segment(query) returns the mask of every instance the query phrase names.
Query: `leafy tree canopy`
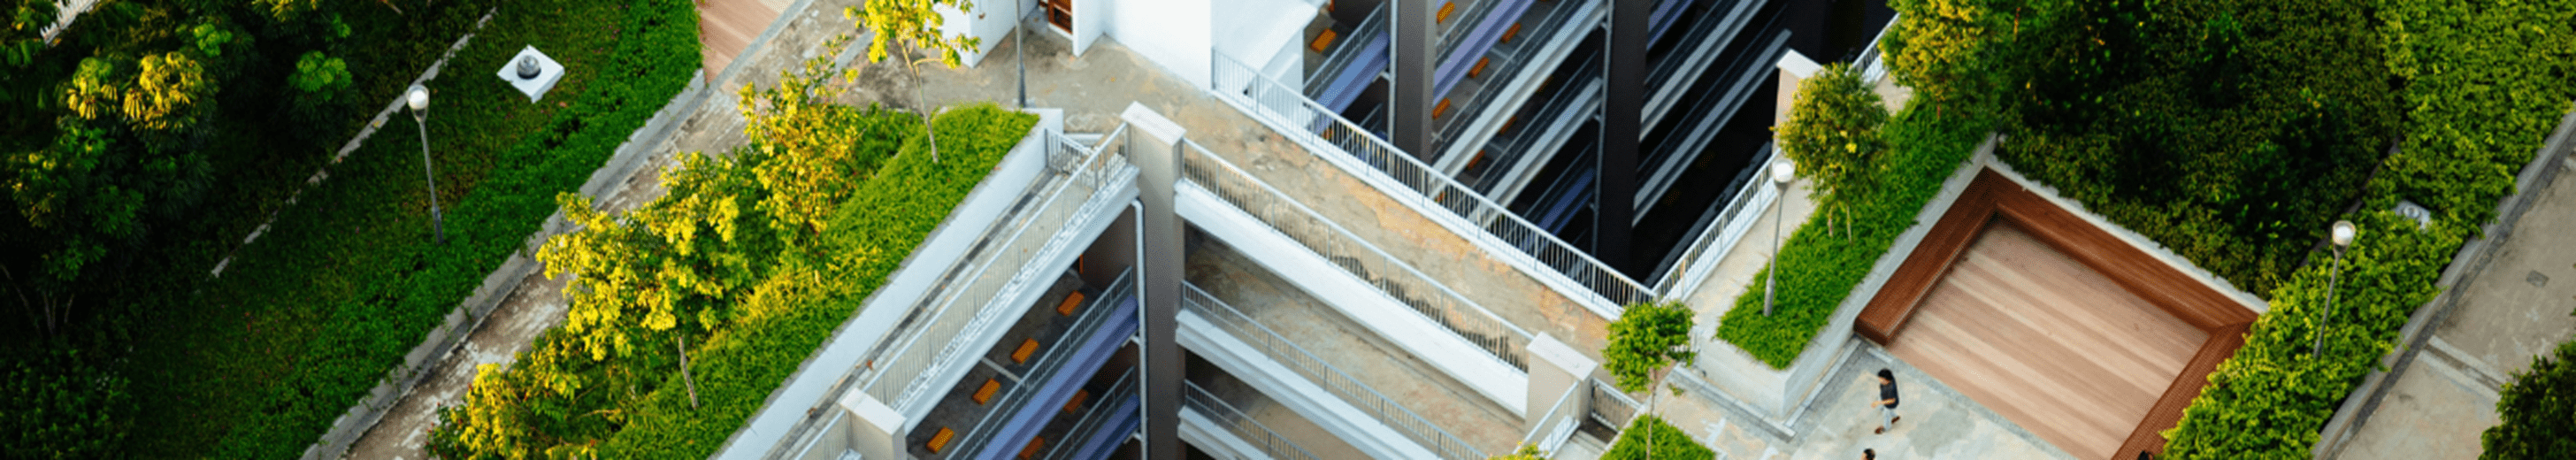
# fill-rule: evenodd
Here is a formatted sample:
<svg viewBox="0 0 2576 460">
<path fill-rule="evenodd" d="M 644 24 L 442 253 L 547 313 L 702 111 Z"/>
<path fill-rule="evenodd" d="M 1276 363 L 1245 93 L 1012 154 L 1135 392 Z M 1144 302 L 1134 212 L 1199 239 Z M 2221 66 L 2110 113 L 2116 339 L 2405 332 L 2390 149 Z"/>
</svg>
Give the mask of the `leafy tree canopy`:
<svg viewBox="0 0 2576 460">
<path fill-rule="evenodd" d="M 1690 331 L 1694 320 L 1690 309 L 1676 301 L 1633 304 L 1626 308 L 1619 319 L 1608 325 L 1607 345 L 1603 352 L 1606 367 L 1616 379 L 1615 384 L 1627 392 L 1644 391 L 1652 382 L 1654 373 L 1676 363 L 1689 361 L 1696 353 L 1690 350 Z"/>
</svg>

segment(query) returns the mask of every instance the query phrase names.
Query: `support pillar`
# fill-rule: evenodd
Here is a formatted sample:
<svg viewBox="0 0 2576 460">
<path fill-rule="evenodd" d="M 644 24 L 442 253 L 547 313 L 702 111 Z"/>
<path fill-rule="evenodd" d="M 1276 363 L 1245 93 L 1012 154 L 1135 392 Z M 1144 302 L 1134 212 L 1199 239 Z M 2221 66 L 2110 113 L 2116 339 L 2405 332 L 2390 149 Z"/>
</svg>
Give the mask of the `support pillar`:
<svg viewBox="0 0 2576 460">
<path fill-rule="evenodd" d="M 1525 420 L 1529 425 L 1522 428 L 1525 433 L 1535 432 L 1550 436 L 1555 426 L 1569 420 L 1579 422 L 1589 411 L 1588 384 L 1591 375 L 1599 365 L 1579 351 L 1543 332 L 1531 340 L 1527 347 L 1529 356 L 1536 358 L 1529 360 L 1529 380 Z M 1536 441 L 1543 444 L 1552 440 L 1542 438 Z"/>
<path fill-rule="evenodd" d="M 1649 19 L 1653 6 L 1652 0 L 1612 0 L 1606 71 L 1607 97 L 1604 104 L 1602 150 L 1596 161 L 1596 203 L 1592 255 L 1610 267 L 1623 272 L 1632 272 L 1630 241 L 1635 219 L 1637 161 L 1640 139 L 1643 135 L 1642 117 L 1650 33 Z"/>
<path fill-rule="evenodd" d="M 1183 224 L 1175 206 L 1175 187 L 1179 176 L 1181 148 L 1186 131 L 1160 114 L 1133 101 L 1120 116 L 1131 128 L 1127 142 L 1127 158 L 1139 169 L 1138 184 L 1141 209 L 1137 216 L 1141 228 L 1138 261 L 1142 274 L 1140 288 L 1143 361 L 1140 366 L 1143 395 L 1182 395 L 1184 360 L 1176 338 L 1180 285 L 1184 268 Z M 1143 397 L 1143 458 L 1157 460 L 1178 460 L 1183 458 L 1179 429 L 1181 423 L 1178 397 Z"/>
<path fill-rule="evenodd" d="M 1433 151 L 1431 112 L 1438 96 L 1433 93 L 1435 82 L 1433 70 L 1437 63 L 1436 35 L 1434 30 L 1437 8 L 1444 0 L 1392 0 L 1393 37 L 1391 47 L 1393 81 L 1389 92 L 1390 140 L 1395 146 L 1418 159 L 1423 159 Z"/>
</svg>

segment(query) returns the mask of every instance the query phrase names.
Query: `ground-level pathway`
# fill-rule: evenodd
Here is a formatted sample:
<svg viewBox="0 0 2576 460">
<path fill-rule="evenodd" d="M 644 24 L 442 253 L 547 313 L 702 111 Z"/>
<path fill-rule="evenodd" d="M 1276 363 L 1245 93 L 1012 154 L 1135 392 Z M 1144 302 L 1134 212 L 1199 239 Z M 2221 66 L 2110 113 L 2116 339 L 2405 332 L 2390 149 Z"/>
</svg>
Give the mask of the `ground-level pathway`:
<svg viewBox="0 0 2576 460">
<path fill-rule="evenodd" d="M 2391 377 L 2390 390 L 2340 453 L 2342 459 L 2400 459 L 2475 458 L 2481 451 L 2479 433 L 2501 422 L 2495 408 L 2500 388 L 2516 373 L 2528 370 L 2532 358 L 2576 337 L 2576 273 L 2576 247 L 2564 236 L 2576 226 L 2576 167 L 2576 159 L 2563 149 L 2548 153 L 2559 157 L 2541 167 L 2560 168 L 2555 179 L 2539 184 L 2529 193 L 2530 207 L 2515 221 L 2502 223 L 2513 231 L 2482 271 L 2452 287 L 2461 291 L 2459 303 L 2438 323 L 2411 365 Z"/>
</svg>

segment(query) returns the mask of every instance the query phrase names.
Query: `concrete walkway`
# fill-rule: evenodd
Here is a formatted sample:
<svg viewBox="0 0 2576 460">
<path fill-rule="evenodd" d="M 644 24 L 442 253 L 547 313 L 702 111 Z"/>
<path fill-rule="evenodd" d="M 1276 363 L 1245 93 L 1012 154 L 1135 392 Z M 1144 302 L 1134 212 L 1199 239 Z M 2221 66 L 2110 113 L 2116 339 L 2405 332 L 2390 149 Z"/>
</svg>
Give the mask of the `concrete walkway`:
<svg viewBox="0 0 2576 460">
<path fill-rule="evenodd" d="M 1190 239 L 1188 280 L 1334 367 L 1477 448 L 1492 453 L 1510 451 L 1522 437 L 1523 416 L 1499 406 L 1443 372 L 1393 344 L 1222 243 L 1201 235 Z"/>
<path fill-rule="evenodd" d="M 1598 358 L 1608 321 L 1383 193 L 1271 130 L 1106 36 L 1077 58 L 1072 55 L 1069 42 L 1057 34 L 1035 33 L 1026 39 L 1029 106 L 1065 108 L 1070 132 L 1104 132 L 1118 125 L 1116 115 L 1132 101 L 1144 104 L 1188 129 L 1188 137 L 1372 244 L 1532 334 L 1549 333 Z M 927 95 L 934 104 L 986 101 L 1012 107 L 1018 91 L 1018 53 L 1011 38 L 986 41 L 992 51 L 978 68 L 924 67 Z M 914 80 L 891 61 L 864 67 L 858 85 L 843 102 L 863 104 L 873 102 L 900 107 L 914 107 Z"/>
<path fill-rule="evenodd" d="M 2527 371 L 2533 357 L 2576 337 L 2576 277 L 2576 245 L 2567 244 L 2566 231 L 2576 228 L 2576 182 L 2567 174 L 2576 173 L 2576 158 L 2559 151 L 2560 159 L 2546 167 L 2562 168 L 2554 182 L 2539 184 L 2530 207 L 2511 227 L 2518 238 L 2508 239 L 2481 273 L 2457 285 L 2462 291 L 2460 302 L 2434 329 L 2417 361 L 2396 376 L 2382 405 L 2366 419 L 2339 457 L 2345 459 L 2404 459 L 2475 458 L 2481 451 L 2479 433 L 2501 422 L 2495 408 L 2500 388 L 2515 373 Z"/>
</svg>

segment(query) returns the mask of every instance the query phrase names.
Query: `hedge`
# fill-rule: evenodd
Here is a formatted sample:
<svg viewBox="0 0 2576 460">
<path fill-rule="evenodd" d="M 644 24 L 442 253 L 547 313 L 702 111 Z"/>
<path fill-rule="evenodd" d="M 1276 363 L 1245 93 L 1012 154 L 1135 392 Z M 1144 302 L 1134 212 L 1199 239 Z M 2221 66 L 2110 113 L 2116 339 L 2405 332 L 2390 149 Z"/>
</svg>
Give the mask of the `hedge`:
<svg viewBox="0 0 2576 460">
<path fill-rule="evenodd" d="M 729 330 L 718 333 L 691 354 L 703 407 L 691 410 L 678 382 L 665 382 L 658 391 L 645 397 L 631 424 L 606 441 L 601 450 L 609 458 L 707 458 L 748 421 L 749 417 L 861 304 L 928 235 L 1036 122 L 1036 115 L 1010 112 L 989 103 L 951 109 L 935 118 L 942 161 L 933 165 L 919 136 L 907 137 L 900 152 L 840 206 L 823 238 L 824 255 L 810 261 L 792 261 L 750 295 L 742 321 Z"/>
<path fill-rule="evenodd" d="M 462 405 L 442 410 L 440 426 L 431 433 L 430 451 L 446 458 L 520 458 L 537 456 L 703 458 L 713 455 L 870 295 L 1034 125 L 1036 116 L 984 104 L 953 108 L 935 118 L 943 158 L 933 162 L 914 114 L 836 106 L 806 106 L 782 117 L 815 116 L 831 131 L 892 126 L 898 142 L 856 142 L 859 148 L 895 149 L 891 152 L 856 152 L 834 167 L 883 163 L 845 179 L 851 197 L 835 206 L 822 233 L 808 245 L 743 247 L 735 243 L 698 248 L 748 260 L 762 276 L 754 284 L 716 296 L 703 337 L 679 328 L 653 334 L 655 344 L 672 335 L 692 336 L 688 356 L 695 387 L 695 408 L 670 346 L 641 346 L 603 358 L 588 354 L 575 333 L 554 327 L 508 366 L 483 367 Z M 756 143 L 719 160 L 690 160 L 664 177 L 750 176 L 749 171 L 776 166 L 778 156 L 818 154 Z M 717 225 L 734 225 L 738 232 L 799 232 L 807 227 L 767 225 L 776 214 L 758 213 Z M 760 181 L 738 199 L 756 202 L 781 187 L 797 188 L 812 176 Z M 694 203 L 697 195 L 674 192 L 627 215 Z M 753 236 L 728 241 L 775 241 L 779 238 Z M 700 168 L 731 168 L 700 176 Z"/>
<path fill-rule="evenodd" d="M 2165 432 L 2167 458 L 2306 458 L 2324 424 L 2357 383 L 2393 345 L 2406 316 L 2438 294 L 2433 282 L 2464 240 L 2480 236 L 2480 226 L 2496 216 L 2495 205 L 2513 190 L 2514 175 L 2529 161 L 2576 96 L 2576 85 L 2566 84 L 2576 50 L 2576 3 L 2490 5 L 2480 2 L 2438 0 L 2380 4 L 2381 37 L 2391 51 L 2386 67 L 2407 86 L 2400 92 L 2410 107 L 2401 151 L 2385 159 L 2381 174 L 2368 183 L 2369 196 L 2353 219 L 2365 229 L 2349 256 L 2324 354 L 2300 355 L 2313 335 L 2323 263 L 2312 264 L 2274 293 L 2272 306 L 2247 332 L 2248 343 L 2219 367 L 2177 427 Z M 2387 212 L 2400 198 L 2423 203 L 2437 212 L 2429 229 L 2419 231 Z"/>
<path fill-rule="evenodd" d="M 147 455 L 200 455 L 223 458 L 288 458 L 299 454 L 384 378 L 553 212 L 552 195 L 579 187 L 632 133 L 683 88 L 699 65 L 695 9 L 684 0 L 573 4 L 573 12 L 614 15 L 608 32 L 590 41 L 598 50 L 557 49 L 564 56 L 604 53 L 586 81 L 568 82 L 544 106 L 533 105 L 501 83 L 466 75 L 455 83 L 437 83 L 431 122 L 443 136 L 431 139 L 441 158 L 440 200 L 445 207 L 446 244 L 430 242 L 426 192 L 420 188 L 419 139 L 398 115 L 363 149 L 330 171 L 338 180 L 323 183 L 279 215 L 271 233 L 239 252 L 222 279 L 162 286 L 166 309 L 194 309 L 200 303 L 243 304 L 247 328 L 229 318 L 201 318 L 183 327 L 212 329 L 157 338 L 175 350 L 136 365 L 151 382 L 146 411 L 172 411 L 135 436 Z M 476 67 L 502 61 L 517 48 L 488 36 L 457 56 L 456 66 Z M 552 17 L 543 13 L 504 7 L 503 16 Z M 498 110 L 468 104 L 512 98 Z M 493 115 L 530 113 L 538 118 L 506 121 Z M 204 276 L 203 272 L 186 270 L 173 276 Z M 221 386 L 198 378 L 248 385 Z M 256 373 L 247 375 L 225 372 L 237 368 Z"/>
<path fill-rule="evenodd" d="M 1627 428 L 1621 431 L 1619 437 L 1600 458 L 1604 460 L 1710 460 L 1715 458 L 1716 452 L 1689 438 L 1688 434 L 1652 414 L 1642 414 L 1635 417 Z M 1647 440 L 1651 436 L 1651 445 Z"/>
<path fill-rule="evenodd" d="M 1891 150 L 1880 158 L 1871 194 L 1848 196 L 1849 216 L 1830 227 L 1816 223 L 1829 216 L 1819 212 L 1793 231 L 1771 266 L 1754 275 L 1754 282 L 1721 318 L 1716 337 L 1741 348 L 1774 368 L 1786 369 L 1828 322 L 1842 303 L 1901 234 L 1916 224 L 1916 216 L 1949 177 L 1985 137 L 1987 124 L 1976 119 L 1958 116 L 1959 110 L 1953 106 L 1945 117 L 1931 104 L 1910 105 L 1887 123 L 1881 136 Z M 1781 269 L 1777 279 L 1782 287 L 1775 295 L 1772 315 L 1763 316 L 1763 291 L 1768 288 L 1768 269 Z"/>
</svg>

